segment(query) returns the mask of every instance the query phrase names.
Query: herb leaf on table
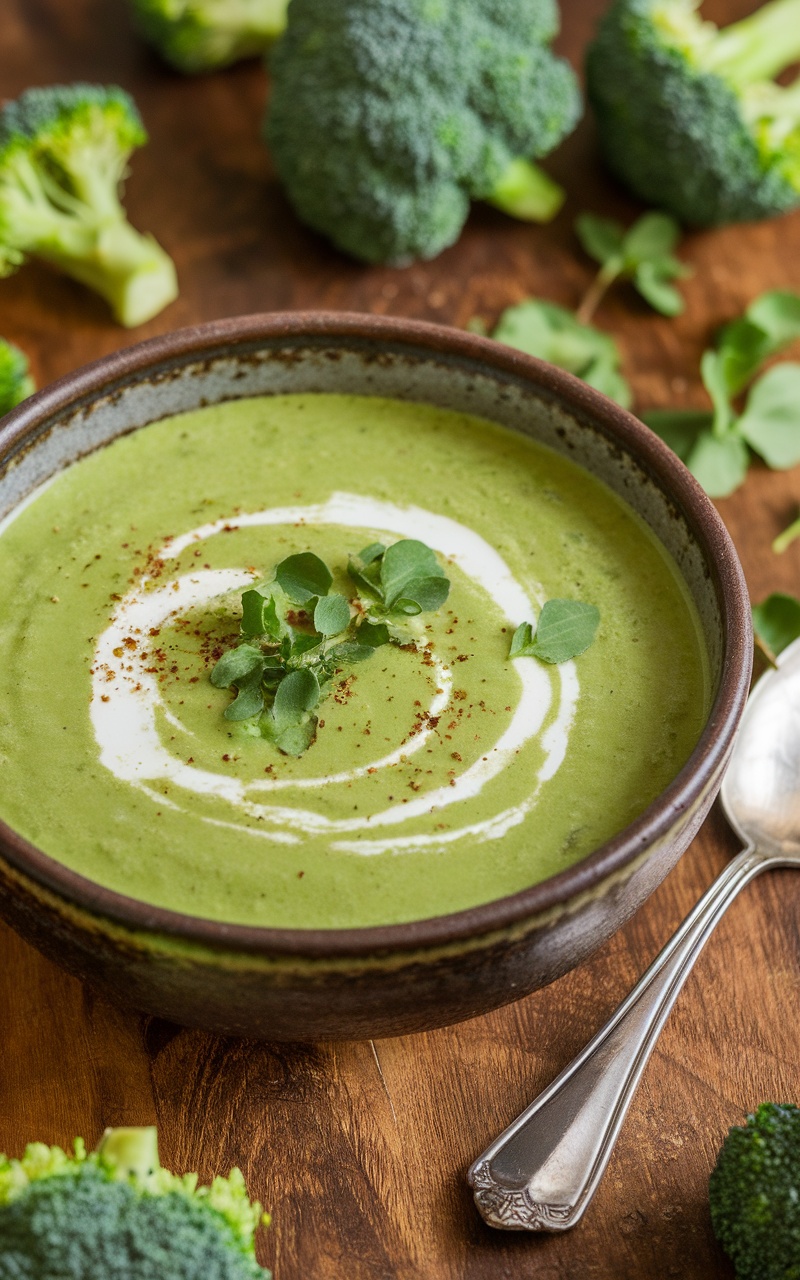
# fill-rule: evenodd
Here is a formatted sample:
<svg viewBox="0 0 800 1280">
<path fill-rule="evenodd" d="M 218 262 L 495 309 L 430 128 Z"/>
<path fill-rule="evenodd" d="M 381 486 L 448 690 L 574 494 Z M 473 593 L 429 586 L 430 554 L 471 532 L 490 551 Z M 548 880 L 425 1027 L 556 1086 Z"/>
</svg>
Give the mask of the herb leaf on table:
<svg viewBox="0 0 800 1280">
<path fill-rule="evenodd" d="M 691 268 L 674 256 L 673 251 L 680 240 L 681 232 L 679 224 L 666 213 L 650 212 L 640 217 L 628 231 L 615 220 L 588 213 L 580 214 L 575 223 L 575 231 L 586 253 L 602 265 L 575 314 L 582 324 L 590 321 L 607 290 L 619 279 L 629 280 L 644 299 L 661 314 L 673 318 L 684 310 L 684 300 L 671 281 L 692 275 Z"/>
<path fill-rule="evenodd" d="M 503 311 L 491 337 L 495 340 L 556 365 L 570 372 L 627 408 L 633 403 L 631 390 L 621 371 L 621 355 L 616 342 L 611 336 L 578 320 L 573 312 L 557 304 L 536 299 L 528 299 Z"/>
<path fill-rule="evenodd" d="M 535 632 L 531 623 L 523 622 L 513 634 L 509 652 L 509 658 L 531 656 L 550 664 L 558 664 L 568 661 L 586 651 L 594 640 L 600 620 L 600 614 L 595 605 L 567 599 L 553 599 L 546 602 L 541 610 Z"/>
<path fill-rule="evenodd" d="M 286 755 L 300 756 L 315 740 L 318 724 L 317 709 L 341 668 L 368 659 L 377 649 L 388 643 L 414 643 L 418 638 L 408 620 L 441 607 L 449 595 L 450 583 L 434 552 L 422 542 L 406 538 L 388 547 L 376 542 L 350 558 L 348 572 L 355 588 L 353 603 L 343 594 L 331 591 L 334 578 L 331 569 L 311 551 L 289 556 L 276 566 L 270 579 L 242 592 L 241 642 L 220 657 L 209 676 L 215 687 L 235 690 L 236 696 L 223 712 L 226 720 L 245 722 L 245 732 L 267 739 Z"/>
<path fill-rule="evenodd" d="M 773 662 L 779 654 L 800 636 L 800 600 L 787 594 L 773 593 L 760 604 L 752 607 L 753 624 L 757 642 L 769 660 Z"/>
<path fill-rule="evenodd" d="M 712 405 L 712 411 L 649 410 L 641 417 L 678 455 L 712 498 L 729 496 L 743 483 L 754 452 L 772 469 L 787 469 L 800 462 L 800 364 L 787 362 L 772 367 L 758 377 L 763 362 L 800 337 L 800 296 L 786 291 L 769 291 L 753 301 L 742 316 L 720 329 L 713 349 L 706 350 L 701 361 L 700 375 Z"/>
</svg>

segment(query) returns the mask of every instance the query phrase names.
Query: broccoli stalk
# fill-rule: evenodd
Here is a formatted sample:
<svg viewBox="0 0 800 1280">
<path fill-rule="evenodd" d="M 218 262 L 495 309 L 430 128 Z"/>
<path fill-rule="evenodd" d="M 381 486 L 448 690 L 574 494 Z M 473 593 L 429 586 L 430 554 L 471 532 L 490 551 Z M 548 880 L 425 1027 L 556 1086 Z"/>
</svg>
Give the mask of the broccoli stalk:
<svg viewBox="0 0 800 1280">
<path fill-rule="evenodd" d="M 183 73 L 192 74 L 226 66 L 236 61 L 263 53 L 285 27 L 287 0 L 131 0 L 134 19 L 141 33 L 168 63 Z"/>
<path fill-rule="evenodd" d="M 108 301 L 117 320 L 129 328 L 150 319 L 178 295 L 174 263 L 152 237 L 140 234 L 128 222 L 118 194 L 131 151 L 148 139 L 133 101 L 121 89 L 79 85 L 30 90 L 0 110 L 0 274 L 8 274 L 32 253 L 96 291 Z"/>
<path fill-rule="evenodd" d="M 29 372 L 28 361 L 23 351 L 0 337 L 0 416 L 4 415 L 33 393 L 36 389 L 34 381 Z"/>
<path fill-rule="evenodd" d="M 704 226 L 773 215 L 800 205 L 800 79 L 788 87 L 776 85 L 773 78 L 800 57 L 800 0 L 772 0 L 747 18 L 721 29 L 697 16 L 695 0 L 615 0 L 601 23 L 587 60 L 588 90 L 597 115 L 601 139 L 608 163 L 636 194 L 673 212 L 685 221 Z"/>
<path fill-rule="evenodd" d="M 505 0 L 501 6 L 477 0 L 290 0 L 286 29 L 272 53 L 272 93 L 266 133 L 277 170 L 300 218 L 352 256 L 368 262 L 402 264 L 435 256 L 459 237 L 473 199 L 487 201 L 522 219 L 546 220 L 554 216 L 563 201 L 563 191 L 532 162 L 549 153 L 575 125 L 581 108 L 574 72 L 549 46 L 559 27 L 556 0 Z"/>
<path fill-rule="evenodd" d="M 1 1277 L 57 1277 L 61 1280 L 179 1280 L 270 1280 L 255 1260 L 254 1233 L 265 1218 L 259 1204 L 249 1200 L 241 1172 L 234 1168 L 227 1178 L 216 1177 L 210 1186 L 197 1186 L 197 1174 L 175 1175 L 160 1166 L 155 1128 L 108 1129 L 95 1152 L 88 1155 L 82 1139 L 75 1139 L 73 1155 L 41 1143 L 29 1144 L 20 1160 L 0 1156 L 0 1271 Z"/>
<path fill-rule="evenodd" d="M 515 218 L 526 221 L 547 222 L 555 216 L 563 205 L 565 193 L 560 186 L 535 164 L 523 159 L 513 159 L 484 200 Z"/>
</svg>

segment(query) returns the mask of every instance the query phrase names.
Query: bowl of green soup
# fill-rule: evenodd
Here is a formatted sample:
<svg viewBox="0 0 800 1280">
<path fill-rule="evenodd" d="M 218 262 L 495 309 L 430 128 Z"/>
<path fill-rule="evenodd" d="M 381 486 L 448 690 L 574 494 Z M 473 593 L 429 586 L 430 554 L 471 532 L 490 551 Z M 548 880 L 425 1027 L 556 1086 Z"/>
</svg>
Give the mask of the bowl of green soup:
<svg viewBox="0 0 800 1280">
<path fill-rule="evenodd" d="M 268 1039 L 366 1038 L 411 1032 L 467 1018 L 522 996 L 578 965 L 635 911 L 687 848 L 717 793 L 749 685 L 752 640 L 746 586 L 731 542 L 711 503 L 677 458 L 636 419 L 570 375 L 480 337 L 410 321 L 315 313 L 234 318 L 154 339 L 97 362 L 42 391 L 9 415 L 0 430 L 0 757 L 0 914 L 46 955 L 123 1003 L 189 1025 Z"/>
</svg>

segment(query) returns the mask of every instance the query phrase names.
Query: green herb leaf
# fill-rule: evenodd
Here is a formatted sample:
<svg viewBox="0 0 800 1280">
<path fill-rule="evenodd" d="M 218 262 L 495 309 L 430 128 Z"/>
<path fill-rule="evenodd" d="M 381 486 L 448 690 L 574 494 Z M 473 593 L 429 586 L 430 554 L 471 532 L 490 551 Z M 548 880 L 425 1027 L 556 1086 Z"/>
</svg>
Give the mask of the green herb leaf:
<svg viewBox="0 0 800 1280">
<path fill-rule="evenodd" d="M 369 565 L 384 555 L 386 548 L 384 544 L 377 542 L 368 545 L 358 553 L 358 558 L 364 566 Z"/>
<path fill-rule="evenodd" d="M 389 643 L 391 638 L 388 626 L 383 623 L 374 623 L 366 618 L 358 627 L 355 634 L 356 642 L 361 645 L 372 649 L 377 648 Z"/>
<path fill-rule="evenodd" d="M 347 640 L 329 649 L 329 656 L 338 664 L 347 664 L 358 663 L 368 659 L 374 654 L 374 647 L 361 643 L 356 640 Z"/>
<path fill-rule="evenodd" d="M 773 348 L 769 335 L 759 326 L 745 316 L 731 322 L 722 329 L 717 340 L 717 350 L 726 389 L 730 396 L 738 395 L 756 373 L 765 359 L 771 354 Z"/>
<path fill-rule="evenodd" d="M 268 586 L 252 588 L 242 594 L 243 614 L 241 624 L 241 633 L 251 638 L 264 635 L 276 640 L 280 639 L 289 629 L 279 613 L 271 588 Z"/>
<path fill-rule="evenodd" d="M 768 370 L 751 388 L 745 410 L 737 424 L 738 431 L 769 466 L 775 469 L 786 469 L 800 463 L 800 364 L 782 363 Z"/>
<path fill-rule="evenodd" d="M 576 233 L 585 252 L 602 265 L 619 257 L 621 263 L 624 258 L 623 245 L 625 238 L 625 232 L 623 226 L 615 220 L 584 212 L 577 217 L 574 224 Z"/>
<path fill-rule="evenodd" d="M 627 264 L 637 264 L 668 257 L 680 242 L 681 230 L 675 219 L 664 213 L 653 211 L 644 214 L 635 222 L 624 237 L 622 249 Z"/>
<path fill-rule="evenodd" d="M 236 721 L 248 719 L 262 713 L 264 706 L 264 699 L 261 689 L 261 671 L 255 670 L 248 676 L 239 680 L 237 684 L 237 697 L 225 709 L 224 716 L 227 720 Z"/>
<path fill-rule="evenodd" d="M 324 637 L 319 633 L 294 632 L 285 642 L 285 655 L 286 659 L 299 658 L 320 645 Z"/>
<path fill-rule="evenodd" d="M 710 432 L 713 416 L 710 412 L 689 410 L 652 410 L 642 415 L 642 420 L 686 463 L 700 434 Z"/>
<path fill-rule="evenodd" d="M 447 589 L 443 595 L 446 600 L 449 583 L 433 551 L 425 544 L 415 539 L 404 539 L 388 547 L 381 560 L 380 581 L 384 602 L 390 610 L 402 596 L 416 601 L 415 591 L 424 589 L 421 585 L 435 578 L 440 578 L 447 582 Z M 423 606 L 419 604 L 418 613 Z"/>
<path fill-rule="evenodd" d="M 800 601 L 792 596 L 774 592 L 760 604 L 753 607 L 752 612 L 754 628 L 759 640 L 774 657 L 778 655 L 800 636 Z"/>
<path fill-rule="evenodd" d="M 535 635 L 529 623 L 522 623 L 511 638 L 510 657 L 531 656 L 551 664 L 563 663 L 583 653 L 593 643 L 600 620 L 599 610 L 593 605 L 578 601 L 563 599 L 555 599 L 546 602 L 540 613 Z"/>
<path fill-rule="evenodd" d="M 736 434 L 730 434 L 721 438 L 709 432 L 701 432 L 686 459 L 686 465 L 711 498 L 729 497 L 744 481 L 750 461 L 746 445 Z"/>
<path fill-rule="evenodd" d="M 633 279 L 636 289 L 655 310 L 668 317 L 674 317 L 682 313 L 685 307 L 683 296 L 670 281 L 686 274 L 681 265 L 674 260 L 666 259 L 662 261 L 640 263 L 636 268 Z"/>
<path fill-rule="evenodd" d="M 275 579 L 292 602 L 299 604 L 305 604 L 314 598 L 327 595 L 333 580 L 330 570 L 321 559 L 311 552 L 305 552 L 289 556 L 276 566 Z"/>
<path fill-rule="evenodd" d="M 515 631 L 512 638 L 509 653 L 510 658 L 521 656 L 533 656 L 531 649 L 533 637 L 533 629 L 531 624 L 523 621 Z"/>
<path fill-rule="evenodd" d="M 574 374 L 627 408 L 632 402 L 632 393 L 620 370 L 621 356 L 614 338 L 590 325 L 581 323 L 571 311 L 555 304 L 534 299 L 529 299 L 504 311 L 492 335 L 493 339 L 549 362 Z"/>
<path fill-rule="evenodd" d="M 762 294 L 747 307 L 745 315 L 767 335 L 771 344 L 770 354 L 775 353 L 790 343 L 800 338 L 800 296 L 790 291 L 774 290 Z"/>
<path fill-rule="evenodd" d="M 260 676 L 264 668 L 264 659 L 261 650 L 246 644 L 242 644 L 223 655 L 216 664 L 210 674 L 211 683 L 216 687 L 228 688 L 245 680 L 255 672 Z"/>
<path fill-rule="evenodd" d="M 344 596 L 336 594 L 321 597 L 317 602 L 314 613 L 314 625 L 317 631 L 324 636 L 336 636 L 346 629 L 350 621 L 350 607 Z"/>
<path fill-rule="evenodd" d="M 311 711 L 318 705 L 320 698 L 320 684 L 315 672 L 309 668 L 301 668 L 288 673 L 278 686 L 271 713 L 279 726 L 286 726 L 300 722 L 306 713 Z"/>
</svg>

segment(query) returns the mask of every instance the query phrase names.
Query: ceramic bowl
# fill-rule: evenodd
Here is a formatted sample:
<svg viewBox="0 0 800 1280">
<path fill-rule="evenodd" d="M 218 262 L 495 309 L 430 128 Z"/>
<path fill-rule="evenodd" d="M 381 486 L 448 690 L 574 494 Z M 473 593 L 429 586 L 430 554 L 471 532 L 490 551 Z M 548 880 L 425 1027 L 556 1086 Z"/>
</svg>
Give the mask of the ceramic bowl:
<svg viewBox="0 0 800 1280">
<path fill-rule="evenodd" d="M 672 556 L 698 608 L 712 672 L 714 699 L 707 725 L 685 768 L 636 821 L 576 865 L 534 887 L 472 909 L 401 925 L 325 931 L 246 927 L 190 917 L 121 896 L 66 869 L 8 828 L 0 825 L 0 914 L 42 953 L 121 1003 L 185 1024 L 254 1038 L 304 1040 L 380 1037 L 422 1030 L 474 1016 L 523 996 L 580 964 L 634 912 L 670 870 L 697 832 L 719 788 L 749 685 L 752 643 L 748 598 L 736 553 L 714 507 L 674 454 L 632 416 L 570 375 L 501 345 L 451 329 L 407 321 L 345 314 L 297 313 L 234 318 L 156 338 L 88 366 L 37 394 L 7 417 L 0 431 L 0 518 L 59 469 L 118 436 L 169 414 L 250 395 L 295 392 L 365 393 L 426 402 L 480 415 L 540 440 L 595 474 L 641 515 Z"/>
</svg>

